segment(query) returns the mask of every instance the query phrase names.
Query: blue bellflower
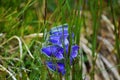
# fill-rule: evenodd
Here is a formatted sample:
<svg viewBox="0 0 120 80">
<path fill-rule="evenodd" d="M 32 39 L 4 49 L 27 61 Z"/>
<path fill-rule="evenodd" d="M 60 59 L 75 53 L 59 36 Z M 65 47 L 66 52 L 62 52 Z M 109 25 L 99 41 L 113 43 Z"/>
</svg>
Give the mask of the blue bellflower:
<svg viewBox="0 0 120 80">
<path fill-rule="evenodd" d="M 59 59 L 63 59 L 64 57 L 63 58 L 64 49 L 61 47 L 57 45 L 52 45 L 50 46 L 44 47 L 41 49 L 44 54 L 49 57 L 54 57 L 58 59 L 59 61 Z"/>
<path fill-rule="evenodd" d="M 57 71 L 63 75 L 64 75 L 66 71 L 65 72 L 65 67 L 64 63 L 59 62 L 55 63 L 54 63 L 50 61 L 46 61 L 47 66 L 50 70 L 55 71 Z"/>
<path fill-rule="evenodd" d="M 64 56 L 65 52 L 67 56 L 68 55 L 69 41 L 69 36 L 70 36 L 68 32 L 68 26 L 66 23 L 65 25 L 61 25 L 57 27 L 52 28 L 50 31 L 50 35 L 48 41 L 53 45 L 49 45 L 45 47 L 44 47 L 41 49 L 42 53 L 46 55 L 47 57 L 52 58 L 52 57 L 56 58 L 57 62 L 58 63 L 54 63 L 51 61 L 46 61 L 46 65 L 50 70 L 59 72 L 60 73 L 63 75 L 64 75 L 66 71 L 65 68 L 65 64 L 59 61 L 65 58 Z M 73 61 L 76 56 L 77 58 L 79 47 L 80 46 L 75 45 L 71 45 L 70 58 L 70 64 L 72 64 L 72 60 Z M 74 34 L 72 32 L 72 38 L 74 38 Z M 64 44 L 65 48 L 64 50 L 63 46 Z"/>
</svg>

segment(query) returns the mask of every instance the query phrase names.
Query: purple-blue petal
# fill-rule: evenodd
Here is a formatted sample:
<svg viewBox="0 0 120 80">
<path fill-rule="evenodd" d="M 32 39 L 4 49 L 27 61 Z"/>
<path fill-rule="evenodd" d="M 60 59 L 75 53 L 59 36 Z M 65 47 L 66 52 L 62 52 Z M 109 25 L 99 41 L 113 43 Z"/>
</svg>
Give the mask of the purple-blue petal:
<svg viewBox="0 0 120 80">
<path fill-rule="evenodd" d="M 78 53 L 77 51 L 73 52 L 72 50 L 71 55 L 71 56 L 74 60 L 75 57 L 77 57 Z"/>
<path fill-rule="evenodd" d="M 66 73 L 65 67 L 64 63 L 59 62 L 55 63 L 54 63 L 50 61 L 46 61 L 46 64 L 47 68 L 53 71 L 57 71 L 63 75 Z"/>
<path fill-rule="evenodd" d="M 46 61 L 46 65 L 48 68 L 49 69 L 53 71 L 56 71 L 56 66 L 57 65 L 53 64 L 54 63 L 50 61 Z"/>
<path fill-rule="evenodd" d="M 63 35 L 63 34 L 68 36 L 69 35 L 67 30 L 63 30 L 65 31 L 57 31 L 49 34 L 52 35 Z"/>
<path fill-rule="evenodd" d="M 71 55 L 70 56 L 74 59 L 76 56 L 77 58 L 79 47 L 80 46 L 75 45 L 73 46 L 72 47 Z"/>
<path fill-rule="evenodd" d="M 66 72 L 64 63 L 62 63 L 58 62 L 57 64 L 57 68 L 58 72 L 62 74 L 63 76 Z"/>
<path fill-rule="evenodd" d="M 64 36 L 62 35 L 59 36 L 55 35 L 51 35 L 49 38 L 49 42 L 52 42 L 50 43 L 55 44 L 61 46 L 64 44 L 64 45 L 68 45 L 69 43 L 68 39 L 66 38 L 69 36 L 65 35 Z"/>
<path fill-rule="evenodd" d="M 52 35 L 49 37 L 49 42 L 53 43 L 54 44 L 60 44 L 61 43 L 60 38 L 60 36 L 56 36 Z"/>
<path fill-rule="evenodd" d="M 69 43 L 68 39 L 65 39 L 62 43 L 62 47 L 64 45 L 65 46 L 69 45 Z"/>
<path fill-rule="evenodd" d="M 52 51 L 50 47 L 52 46 L 46 46 L 48 47 L 44 47 L 41 49 L 42 53 L 43 53 L 47 56 L 49 57 L 52 56 Z"/>
<path fill-rule="evenodd" d="M 78 51 L 79 50 L 79 46 L 78 45 L 74 45 L 73 47 L 72 45 L 72 50 L 74 51 Z"/>
<path fill-rule="evenodd" d="M 53 55 L 59 60 L 64 58 L 63 53 L 64 53 L 64 49 L 61 47 L 59 47 L 55 53 Z"/>
<path fill-rule="evenodd" d="M 43 47 L 41 50 L 43 53 L 44 54 L 49 57 L 52 57 L 53 56 L 58 59 L 63 59 L 64 57 L 63 58 L 64 49 L 61 47 L 57 45 L 50 45 L 52 46 Z"/>
<path fill-rule="evenodd" d="M 60 35 L 64 34 L 68 35 L 68 26 L 69 25 L 66 24 L 62 25 L 55 27 L 50 30 L 50 35 Z"/>
</svg>

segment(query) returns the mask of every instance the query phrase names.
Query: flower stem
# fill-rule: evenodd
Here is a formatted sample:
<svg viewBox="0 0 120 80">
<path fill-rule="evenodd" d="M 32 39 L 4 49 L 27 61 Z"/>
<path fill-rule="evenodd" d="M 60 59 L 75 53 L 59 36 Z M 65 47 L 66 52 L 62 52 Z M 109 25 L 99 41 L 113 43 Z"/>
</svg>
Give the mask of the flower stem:
<svg viewBox="0 0 120 80">
<path fill-rule="evenodd" d="M 62 74 L 59 74 L 60 80 L 62 80 Z"/>
</svg>

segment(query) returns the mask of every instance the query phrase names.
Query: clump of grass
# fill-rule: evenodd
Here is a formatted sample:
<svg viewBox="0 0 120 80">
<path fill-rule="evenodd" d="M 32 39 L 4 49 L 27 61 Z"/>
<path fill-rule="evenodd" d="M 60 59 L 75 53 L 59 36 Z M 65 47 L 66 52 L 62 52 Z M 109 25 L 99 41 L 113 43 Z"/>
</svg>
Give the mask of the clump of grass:
<svg viewBox="0 0 120 80">
<path fill-rule="evenodd" d="M 111 72 L 106 70 L 101 70 L 107 72 L 105 73 L 110 73 L 110 75 L 115 76 L 112 78 L 117 79 L 119 79 L 119 75 L 116 68 L 112 69 L 114 66 L 111 65 L 109 60 L 104 54 L 108 52 L 107 56 L 112 55 L 112 53 L 117 53 L 118 57 L 117 58 L 119 61 L 120 54 L 119 56 L 120 51 L 119 32 L 119 28 L 117 24 L 117 20 L 118 21 L 116 17 L 120 17 L 115 13 L 118 12 L 119 14 L 119 10 L 114 8 L 119 6 L 118 3 L 115 7 L 115 2 L 118 2 L 118 0 L 116 0 L 112 4 L 112 0 L 106 2 L 106 0 L 91 0 L 93 1 L 85 0 L 75 0 L 77 1 L 71 0 L 25 0 L 27 1 L 17 0 L 10 1 L 6 0 L 0 0 L 0 54 L 0 78 L 1 80 L 6 79 L 11 79 L 34 80 L 32 79 L 40 80 L 38 79 L 45 80 L 50 80 L 48 79 L 54 80 L 58 79 L 63 80 L 61 79 L 70 80 L 82 80 L 83 78 L 87 78 L 87 76 L 89 76 L 91 80 L 94 80 L 96 75 L 102 74 L 101 71 L 98 66 L 102 64 L 103 62 L 103 67 L 111 69 Z M 69 27 L 69 34 L 75 33 L 74 34 L 75 38 L 75 42 L 72 41 L 72 36 L 70 36 L 70 48 L 73 43 L 74 43 L 80 46 L 80 48 L 78 56 L 74 61 L 73 65 L 71 67 L 68 63 L 64 64 L 67 65 L 66 68 L 67 72 L 64 76 L 60 75 L 57 73 L 53 74 L 52 71 L 48 70 L 44 63 L 47 58 L 43 55 L 41 54 L 40 50 L 45 43 L 49 35 L 47 35 L 49 31 L 52 27 L 64 24 L 67 23 Z M 105 29 L 101 24 L 101 15 L 104 14 L 107 18 L 106 14 L 113 19 L 114 31 L 115 41 L 114 40 L 114 38 L 110 38 L 113 42 L 110 43 L 108 39 L 109 44 L 113 46 L 114 42 L 115 42 L 115 51 L 109 52 L 111 51 L 102 50 L 101 45 L 102 45 L 101 41 L 98 41 L 98 39 L 102 39 L 104 43 L 104 37 L 107 41 L 106 37 L 99 35 L 101 33 L 99 29 Z M 101 79 L 111 79 L 108 74 L 108 78 L 104 78 L 104 76 L 101 77 Z M 101 64 L 95 64 L 98 62 L 98 58 L 101 62 Z M 120 65 L 120 60 L 118 64 L 116 61 L 115 64 Z M 112 75 L 115 71 L 116 71 L 116 74 Z M 108 18 L 109 22 L 111 22 L 112 21 Z M 111 15 L 107 13 L 110 11 Z M 106 60 L 108 60 L 109 61 L 107 63 Z M 110 65 L 105 65 L 109 63 Z M 109 31 L 107 35 L 109 35 Z M 110 5 L 107 4 L 110 3 Z"/>
</svg>

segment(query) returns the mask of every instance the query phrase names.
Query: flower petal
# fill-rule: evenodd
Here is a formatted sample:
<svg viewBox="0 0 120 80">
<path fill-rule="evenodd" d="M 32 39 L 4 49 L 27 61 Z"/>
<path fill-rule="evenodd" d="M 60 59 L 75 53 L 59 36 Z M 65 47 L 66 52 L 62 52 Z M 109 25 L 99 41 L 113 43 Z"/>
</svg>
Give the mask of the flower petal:
<svg viewBox="0 0 120 80">
<path fill-rule="evenodd" d="M 51 35 L 49 38 L 49 42 L 53 43 L 54 44 L 61 44 L 60 36 Z"/>
<path fill-rule="evenodd" d="M 75 57 L 77 57 L 78 53 L 79 52 L 71 52 L 71 56 L 74 60 Z"/>
<path fill-rule="evenodd" d="M 68 35 L 68 26 L 69 25 L 66 24 L 62 25 L 55 27 L 50 30 L 50 35 L 60 35 L 64 34 Z"/>
<path fill-rule="evenodd" d="M 59 47 L 55 53 L 53 55 L 59 60 L 64 58 L 63 53 L 64 53 L 64 49 L 61 47 Z"/>
<path fill-rule="evenodd" d="M 46 64 L 48 68 L 49 69 L 53 71 L 56 71 L 56 67 L 54 63 L 53 65 L 53 62 L 49 61 L 46 61 Z"/>
<path fill-rule="evenodd" d="M 63 75 L 66 73 L 65 66 L 63 63 L 58 62 L 57 64 L 57 68 L 58 72 L 62 74 Z"/>
<path fill-rule="evenodd" d="M 61 59 L 64 58 L 63 55 L 64 49 L 61 47 L 57 45 L 52 45 L 50 46 L 44 47 L 41 49 L 44 54 L 49 57 L 52 57 L 53 56 L 57 58 L 57 59 Z"/>
<path fill-rule="evenodd" d="M 54 63 L 50 61 L 46 61 L 46 65 L 48 68 L 49 69 L 53 71 L 57 71 L 63 75 L 66 73 L 65 67 L 64 63 L 59 62 L 55 63 Z"/>
<path fill-rule="evenodd" d="M 73 46 L 72 47 L 73 52 L 74 51 L 78 51 L 79 50 L 79 46 L 75 45 Z"/>
<path fill-rule="evenodd" d="M 79 47 L 79 46 L 76 45 L 72 46 L 72 48 L 71 55 L 70 55 L 74 60 L 75 56 L 76 58 L 78 53 Z"/>
<path fill-rule="evenodd" d="M 62 36 L 64 35 L 57 36 L 59 35 L 51 35 L 49 38 L 49 43 L 50 41 L 53 45 L 54 44 L 58 45 L 62 47 L 62 44 L 67 45 L 69 44 L 69 42 L 67 38 L 67 35 Z"/>
<path fill-rule="evenodd" d="M 50 57 L 52 54 L 51 46 L 46 46 L 48 47 L 44 47 L 40 50 L 47 56 Z"/>
</svg>

